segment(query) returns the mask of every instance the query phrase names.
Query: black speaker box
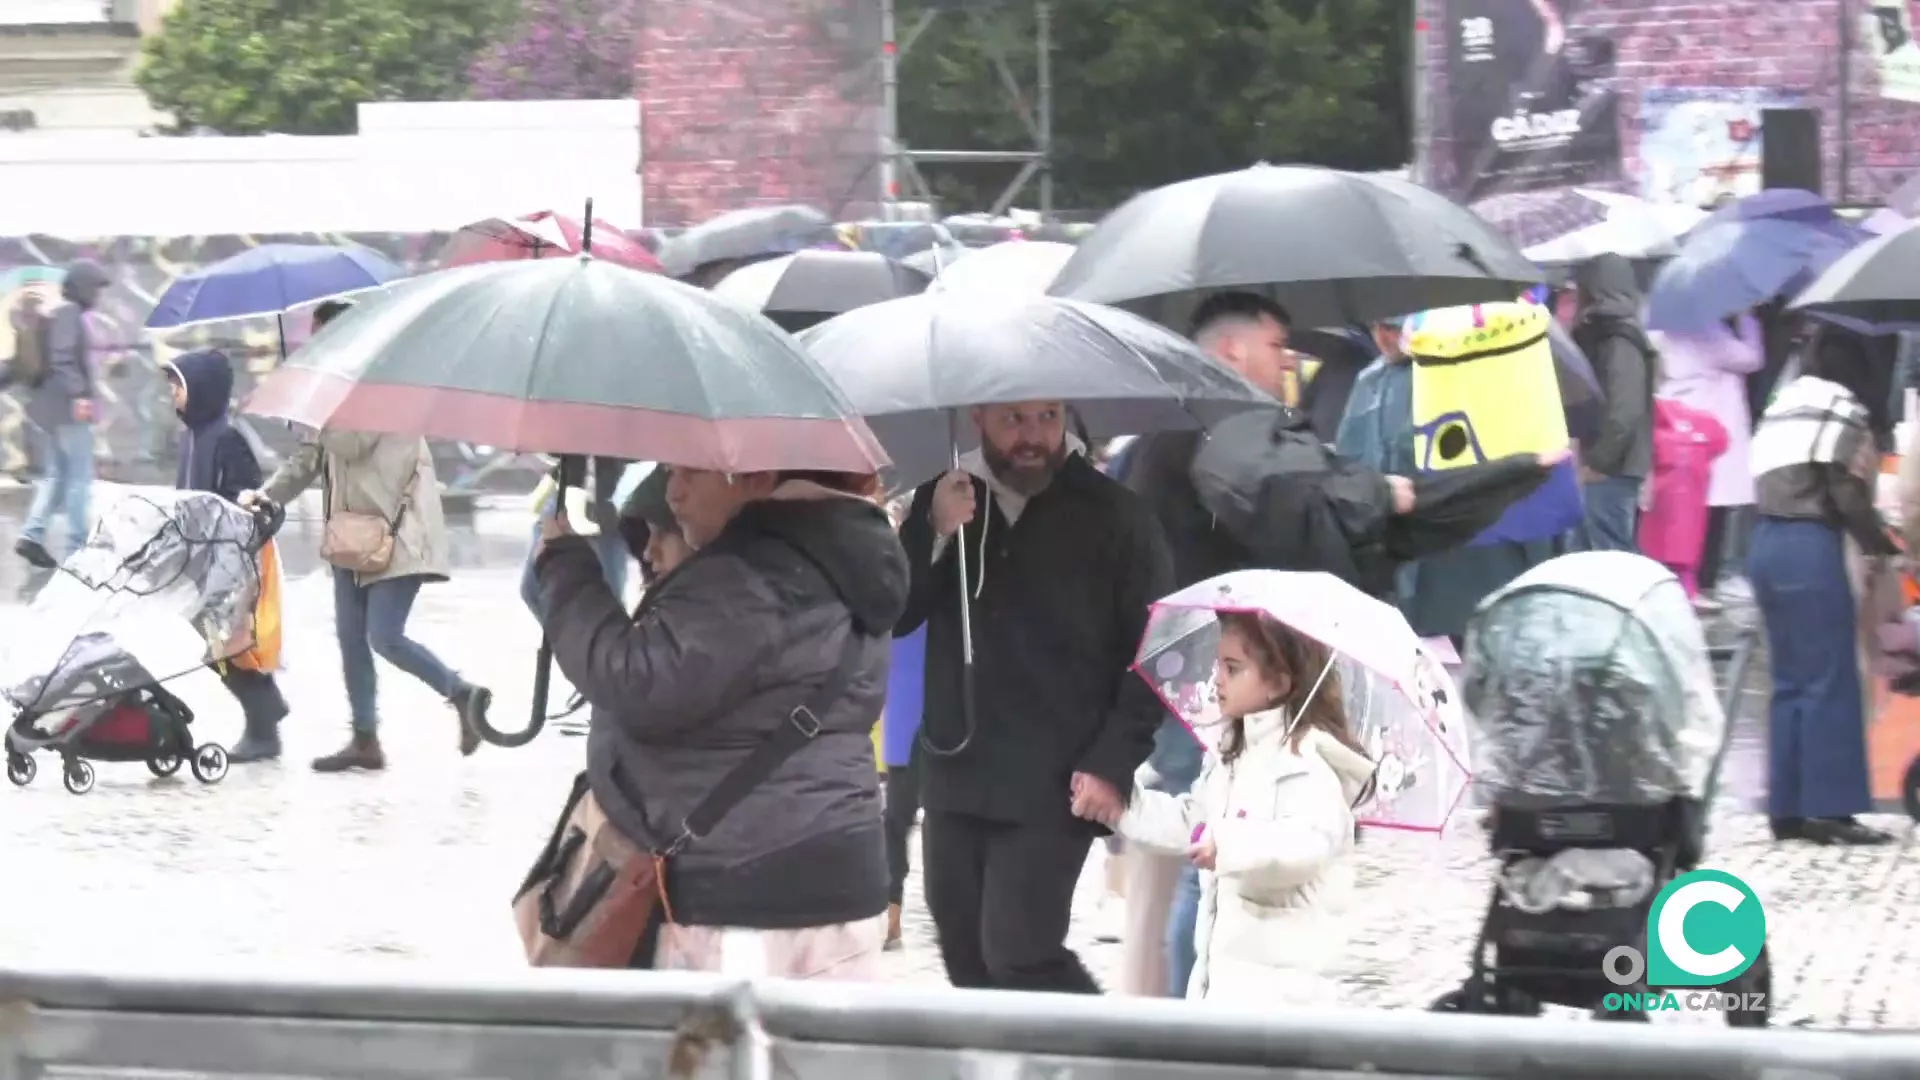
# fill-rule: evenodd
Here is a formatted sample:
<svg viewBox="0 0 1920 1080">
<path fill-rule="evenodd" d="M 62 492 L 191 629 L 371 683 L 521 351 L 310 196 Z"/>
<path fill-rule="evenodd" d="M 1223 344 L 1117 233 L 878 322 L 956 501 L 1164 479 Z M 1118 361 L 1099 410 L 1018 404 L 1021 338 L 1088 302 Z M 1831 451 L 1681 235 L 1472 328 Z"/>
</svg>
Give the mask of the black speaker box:
<svg viewBox="0 0 1920 1080">
<path fill-rule="evenodd" d="M 1779 108 L 1762 110 L 1762 180 L 1764 189 L 1793 188 L 1823 193 L 1823 169 L 1819 112 L 1804 108 Z"/>
</svg>

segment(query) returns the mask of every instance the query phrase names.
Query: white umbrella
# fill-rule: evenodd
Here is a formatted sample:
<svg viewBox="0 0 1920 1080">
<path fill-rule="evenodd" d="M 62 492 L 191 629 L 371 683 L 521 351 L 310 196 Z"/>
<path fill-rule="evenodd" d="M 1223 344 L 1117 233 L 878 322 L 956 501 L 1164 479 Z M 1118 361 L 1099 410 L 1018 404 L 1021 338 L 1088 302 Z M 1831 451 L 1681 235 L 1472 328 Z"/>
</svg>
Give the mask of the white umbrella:
<svg viewBox="0 0 1920 1080">
<path fill-rule="evenodd" d="M 1050 241 L 1005 241 L 976 250 L 942 267 L 929 291 L 977 295 L 1036 296 L 1045 294 L 1062 268 L 1075 252 L 1074 245 Z"/>
<path fill-rule="evenodd" d="M 1637 260 L 1667 258 L 1678 252 L 1678 240 L 1708 216 L 1705 210 L 1677 204 L 1657 204 L 1632 195 L 1580 188 L 1576 194 L 1606 208 L 1606 219 L 1525 250 L 1524 255 L 1540 264 L 1575 264 L 1600 254 L 1610 253 Z"/>
</svg>

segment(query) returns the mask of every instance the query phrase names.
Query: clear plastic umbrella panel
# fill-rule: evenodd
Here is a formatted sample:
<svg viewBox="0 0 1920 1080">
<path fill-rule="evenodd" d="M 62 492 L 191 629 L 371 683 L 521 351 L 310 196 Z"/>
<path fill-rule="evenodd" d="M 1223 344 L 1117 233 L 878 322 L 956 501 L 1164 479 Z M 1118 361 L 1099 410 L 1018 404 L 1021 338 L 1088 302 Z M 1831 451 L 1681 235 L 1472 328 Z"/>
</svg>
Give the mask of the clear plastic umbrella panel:
<svg viewBox="0 0 1920 1080">
<path fill-rule="evenodd" d="M 1377 766 L 1371 790 L 1355 809 L 1362 826 L 1429 832 L 1442 831 L 1464 797 L 1470 781 L 1467 726 L 1450 676 L 1395 609 L 1328 574 L 1246 570 L 1209 579 L 1155 604 L 1134 668 L 1208 749 L 1213 748 L 1223 724 L 1213 687 L 1220 628 L 1217 615 L 1223 612 L 1258 612 L 1325 645 L 1335 657 L 1317 693 L 1340 693 L 1350 726 Z"/>
<path fill-rule="evenodd" d="M 74 710 L 124 692 L 173 679 L 203 665 L 237 655 L 252 646 L 255 607 L 261 584 L 256 552 L 261 541 L 255 517 L 231 503 L 207 493 L 166 491 L 129 494 L 107 508 L 82 549 L 70 557 L 33 602 L 26 624 L 32 629 L 0 647 L 0 690 L 18 711 L 36 715 L 35 728 L 55 734 Z"/>
</svg>

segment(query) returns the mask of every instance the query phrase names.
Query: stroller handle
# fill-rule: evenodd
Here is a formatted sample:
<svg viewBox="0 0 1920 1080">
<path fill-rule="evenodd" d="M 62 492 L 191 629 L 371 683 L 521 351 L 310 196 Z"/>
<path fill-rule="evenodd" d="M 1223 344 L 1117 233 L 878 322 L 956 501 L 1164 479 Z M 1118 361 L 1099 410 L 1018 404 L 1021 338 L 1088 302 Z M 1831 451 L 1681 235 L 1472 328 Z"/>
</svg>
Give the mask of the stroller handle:
<svg viewBox="0 0 1920 1080">
<path fill-rule="evenodd" d="M 249 509 L 254 522 L 255 528 L 251 549 L 256 553 L 273 539 L 284 524 L 286 516 L 285 508 L 276 502 L 260 497 L 254 501 Z"/>
</svg>

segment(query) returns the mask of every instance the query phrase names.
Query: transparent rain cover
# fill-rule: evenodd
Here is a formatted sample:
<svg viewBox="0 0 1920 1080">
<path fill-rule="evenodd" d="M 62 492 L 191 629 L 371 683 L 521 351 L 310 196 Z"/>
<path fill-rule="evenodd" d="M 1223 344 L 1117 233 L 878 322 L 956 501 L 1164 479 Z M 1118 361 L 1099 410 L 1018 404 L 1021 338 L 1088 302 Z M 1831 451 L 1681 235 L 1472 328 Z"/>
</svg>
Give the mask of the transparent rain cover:
<svg viewBox="0 0 1920 1080">
<path fill-rule="evenodd" d="M 1407 689 L 1338 652 L 1320 693 L 1339 692 L 1351 727 L 1377 768 L 1371 787 L 1355 808 L 1361 825 L 1428 832 L 1442 831 L 1463 798 L 1469 782 L 1467 732 L 1453 684 L 1436 658 L 1423 654 L 1414 685 Z M 1212 610 L 1155 606 L 1137 658 L 1136 670 L 1210 751 L 1224 728 L 1213 683 L 1220 623 Z"/>
<path fill-rule="evenodd" d="M 0 655 L 0 689 L 17 709 L 44 716 L 47 731 L 73 709 L 130 690 L 170 680 L 210 662 L 226 659 L 252 647 L 254 610 L 260 584 L 255 521 L 249 513 L 216 495 L 201 492 L 145 491 L 125 495 L 107 508 L 80 550 L 66 560 L 30 606 L 27 633 L 7 643 Z"/>
<path fill-rule="evenodd" d="M 1468 630 L 1464 655 L 1466 708 L 1473 721 L 1474 778 L 1495 802 L 1516 806 L 1589 804 L 1648 805 L 1678 797 L 1707 798 L 1726 729 L 1703 633 L 1684 589 L 1673 575 L 1649 559 L 1622 553 L 1580 553 L 1544 562 L 1483 603 Z"/>
</svg>

